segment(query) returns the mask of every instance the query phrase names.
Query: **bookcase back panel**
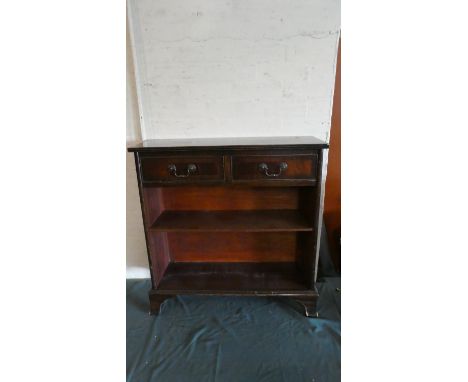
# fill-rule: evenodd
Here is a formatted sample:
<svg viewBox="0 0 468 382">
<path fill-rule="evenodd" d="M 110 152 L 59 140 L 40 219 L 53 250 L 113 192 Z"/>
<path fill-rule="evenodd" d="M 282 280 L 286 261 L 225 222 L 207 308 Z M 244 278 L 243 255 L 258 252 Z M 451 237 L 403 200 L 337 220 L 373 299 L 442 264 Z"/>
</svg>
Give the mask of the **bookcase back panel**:
<svg viewBox="0 0 468 382">
<path fill-rule="evenodd" d="M 215 186 L 192 186 L 190 187 L 166 187 L 161 189 L 164 202 L 164 209 L 169 210 L 242 210 L 299 209 L 301 187 L 256 187 L 258 188 Z"/>
<path fill-rule="evenodd" d="M 171 256 L 171 260 L 175 262 L 283 262 L 294 262 L 296 259 L 297 247 L 297 233 L 293 232 L 216 232 L 210 233 L 172 232 L 168 234 L 169 249 Z"/>
</svg>

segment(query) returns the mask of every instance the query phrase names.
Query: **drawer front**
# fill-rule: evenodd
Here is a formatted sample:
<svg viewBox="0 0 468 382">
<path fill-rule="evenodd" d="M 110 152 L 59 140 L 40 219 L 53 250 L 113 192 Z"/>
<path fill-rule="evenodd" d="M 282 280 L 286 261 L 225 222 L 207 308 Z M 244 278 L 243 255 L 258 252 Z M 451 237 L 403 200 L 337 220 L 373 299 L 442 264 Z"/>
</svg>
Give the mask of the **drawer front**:
<svg viewBox="0 0 468 382">
<path fill-rule="evenodd" d="M 224 162 L 222 156 L 189 156 L 175 157 L 140 157 L 140 167 L 142 183 L 166 183 L 170 184 L 177 183 L 189 183 L 220 182 L 224 181 Z"/>
<path fill-rule="evenodd" d="M 313 182 L 317 180 L 317 169 L 318 155 L 314 153 L 312 154 L 282 155 L 248 156 L 232 156 L 232 177 L 233 181 L 277 181 L 281 180 L 286 181 L 300 181 Z"/>
</svg>

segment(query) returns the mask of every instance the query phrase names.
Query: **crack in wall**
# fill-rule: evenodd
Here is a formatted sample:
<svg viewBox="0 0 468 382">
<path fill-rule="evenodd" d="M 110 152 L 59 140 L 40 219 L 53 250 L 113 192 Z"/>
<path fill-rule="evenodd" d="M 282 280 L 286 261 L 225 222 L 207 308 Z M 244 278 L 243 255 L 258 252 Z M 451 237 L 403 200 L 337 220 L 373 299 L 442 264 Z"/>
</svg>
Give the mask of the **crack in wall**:
<svg viewBox="0 0 468 382">
<path fill-rule="evenodd" d="M 260 38 L 234 37 L 230 36 L 225 36 L 209 37 L 202 39 L 195 39 L 190 37 L 186 37 L 179 39 L 162 39 L 156 38 L 155 41 L 162 43 L 175 43 L 187 41 L 187 42 L 200 43 L 211 41 L 219 40 L 242 41 L 256 42 L 265 41 L 270 41 L 281 42 L 286 40 L 290 40 L 300 38 L 307 38 L 319 40 L 320 39 L 325 39 L 339 34 L 341 32 L 338 30 L 334 31 L 320 32 L 311 32 L 307 33 L 305 32 L 279 38 L 267 37 L 263 36 Z"/>
</svg>

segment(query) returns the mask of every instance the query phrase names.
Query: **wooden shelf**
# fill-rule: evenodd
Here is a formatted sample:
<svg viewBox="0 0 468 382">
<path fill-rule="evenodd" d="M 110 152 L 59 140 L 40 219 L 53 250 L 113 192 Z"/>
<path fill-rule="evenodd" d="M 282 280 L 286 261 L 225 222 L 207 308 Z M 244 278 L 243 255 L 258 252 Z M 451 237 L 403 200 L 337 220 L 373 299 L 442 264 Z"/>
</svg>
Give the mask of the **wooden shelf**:
<svg viewBox="0 0 468 382">
<path fill-rule="evenodd" d="M 308 293 L 315 294 L 315 290 L 308 290 L 304 277 L 297 269 L 296 264 L 291 262 L 261 263 L 170 263 L 155 293 L 160 294 L 190 294 L 194 293 L 205 294 L 247 294 L 251 295 L 300 294 Z"/>
<path fill-rule="evenodd" d="M 229 211 L 164 211 L 154 223 L 151 228 L 156 231 L 171 232 L 175 231 L 180 232 L 187 231 L 191 232 L 204 231 L 218 231 L 264 232 L 285 231 L 313 231 L 313 225 L 297 210 L 245 210 Z"/>
</svg>

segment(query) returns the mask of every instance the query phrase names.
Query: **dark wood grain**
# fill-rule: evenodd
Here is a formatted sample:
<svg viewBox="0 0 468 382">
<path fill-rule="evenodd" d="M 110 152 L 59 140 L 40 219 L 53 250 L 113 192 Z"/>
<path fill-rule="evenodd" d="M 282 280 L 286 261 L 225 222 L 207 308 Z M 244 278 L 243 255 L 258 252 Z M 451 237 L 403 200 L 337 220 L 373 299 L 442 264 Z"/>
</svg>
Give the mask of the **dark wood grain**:
<svg viewBox="0 0 468 382">
<path fill-rule="evenodd" d="M 152 280 L 154 287 L 157 287 L 170 261 L 170 258 L 168 246 L 167 234 L 163 232 L 156 233 L 150 230 L 151 224 L 153 222 L 160 216 L 164 209 L 164 204 L 161 189 L 150 189 L 142 187 L 142 197 L 144 202 L 143 215 L 144 223 L 146 234 L 146 240 L 148 247 L 148 251 L 152 273 Z"/>
<path fill-rule="evenodd" d="M 298 254 L 297 232 L 214 232 L 203 233 L 197 232 L 167 232 L 172 261 L 181 262 L 274 262 L 284 261 L 289 262 L 295 261 Z"/>
<path fill-rule="evenodd" d="M 142 181 L 144 184 L 149 183 L 163 184 L 172 183 L 188 183 L 211 182 L 224 182 L 224 162 L 222 156 L 217 156 L 209 157 L 192 155 L 194 156 L 169 157 L 163 156 L 145 157 L 141 158 L 141 167 Z M 194 166 L 195 170 L 191 172 L 187 170 L 190 165 Z M 169 170 L 172 166 L 176 171 Z"/>
<path fill-rule="evenodd" d="M 317 308 L 317 304 L 318 296 L 296 296 L 294 299 L 301 305 L 304 311 L 304 314 L 308 317 L 318 317 Z"/>
<path fill-rule="evenodd" d="M 165 232 L 176 231 L 180 232 L 201 231 L 214 232 L 233 231 L 254 232 L 297 231 L 313 231 L 312 223 L 308 221 L 300 211 L 296 210 L 252 210 L 248 211 L 236 210 L 228 211 L 166 211 L 162 213 L 152 226 L 152 230 Z"/>
<path fill-rule="evenodd" d="M 166 187 L 161 189 L 166 209 L 171 210 L 204 210 L 208 211 L 229 210 L 254 210 L 285 209 L 300 209 L 301 193 L 307 193 L 306 188 L 292 187 L 239 187 L 213 186 L 205 187 L 188 185 L 183 187 Z"/>
<path fill-rule="evenodd" d="M 299 293 L 303 293 L 308 290 L 304 277 L 296 267 L 295 263 L 228 263 L 171 263 L 166 272 L 159 286 L 158 290 L 170 293 L 183 291 L 188 293 L 219 294 L 257 294 L 261 292 L 268 294 Z"/>
<path fill-rule="evenodd" d="M 156 278 L 154 274 L 153 265 L 151 259 L 151 255 L 153 252 L 150 247 L 149 239 L 148 235 L 149 221 L 154 221 L 154 219 L 148 219 L 147 211 L 148 207 L 144 197 L 144 190 L 143 185 L 141 179 L 140 164 L 139 166 L 140 160 L 139 156 L 140 154 L 138 151 L 134 152 L 134 156 L 136 171 L 139 194 L 140 204 L 144 229 L 146 249 L 147 249 L 147 256 L 149 267 L 152 289 L 156 288 Z"/>
<path fill-rule="evenodd" d="M 319 149 L 328 147 L 327 143 L 313 136 L 291 137 L 245 137 L 205 138 L 179 139 L 158 139 L 146 140 L 128 147 L 128 151 L 137 151 L 141 152 L 162 149 L 178 150 L 178 149 L 195 151 L 201 149 L 206 150 L 213 149 L 217 150 L 242 149 L 250 148 L 250 149 L 279 148 L 291 148 L 295 149 L 306 148 L 312 148 Z"/>
<path fill-rule="evenodd" d="M 140 196 L 153 289 L 149 293 L 151 312 L 156 313 L 164 300 L 178 294 L 253 295 L 258 296 L 291 296 L 303 305 L 305 315 L 314 315 L 318 294 L 315 287 L 323 195 L 323 165 L 326 161 L 325 149 L 328 145 L 309 139 L 275 139 L 221 140 L 199 140 L 186 147 L 188 141 L 153 141 L 128 149 L 134 151 L 139 184 Z M 287 169 L 277 176 L 267 176 L 278 173 L 281 162 L 287 162 Z"/>
<path fill-rule="evenodd" d="M 318 157 L 315 153 L 310 155 L 270 155 L 266 156 L 262 155 L 258 156 L 254 155 L 232 156 L 232 176 L 233 182 L 257 180 L 261 180 L 265 182 L 275 182 L 283 180 L 297 180 L 315 182 L 317 177 L 317 165 Z M 260 164 L 264 164 L 268 168 L 269 173 L 260 170 Z M 287 165 L 286 170 L 281 170 L 280 165 L 283 163 Z"/>
<path fill-rule="evenodd" d="M 341 268 L 341 247 L 340 243 L 341 239 L 341 43 L 339 43 L 336 70 L 335 85 L 330 134 L 330 140 L 329 157 L 326 183 L 326 187 L 323 218 L 327 229 L 328 239 L 332 259 L 336 269 L 339 272 Z"/>
<path fill-rule="evenodd" d="M 309 248 L 312 250 L 312 254 L 308 255 L 306 259 L 310 262 L 311 270 L 313 276 L 310 280 L 310 286 L 314 287 L 317 279 L 320 244 L 320 236 L 323 218 L 323 210 L 325 191 L 326 168 L 328 157 L 328 149 L 320 151 L 319 161 L 318 165 L 320 169 L 316 190 L 314 196 L 315 200 L 311 201 L 312 211 L 314 219 L 314 234 L 309 238 L 310 242 Z"/>
<path fill-rule="evenodd" d="M 168 294 L 154 293 L 154 289 L 149 292 L 150 308 L 150 314 L 155 314 L 159 313 L 161 305 L 162 305 L 164 301 L 174 296 L 173 294 Z"/>
</svg>

